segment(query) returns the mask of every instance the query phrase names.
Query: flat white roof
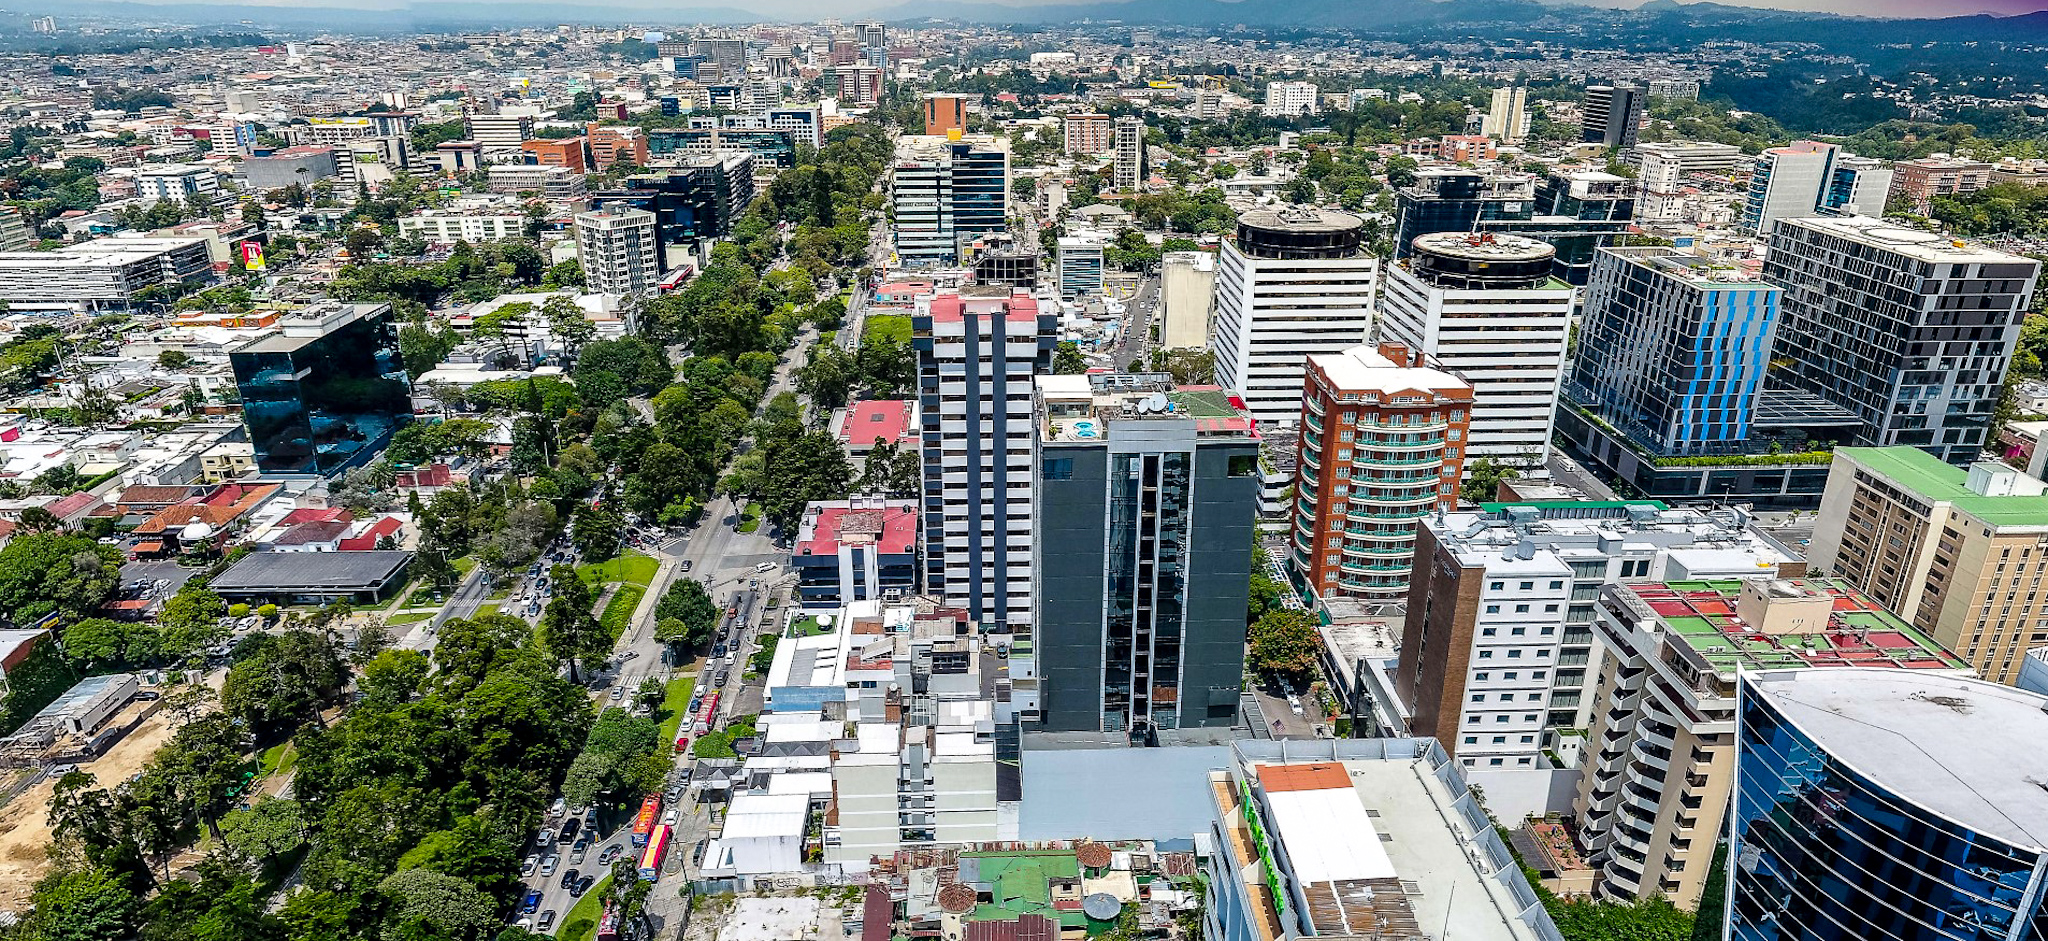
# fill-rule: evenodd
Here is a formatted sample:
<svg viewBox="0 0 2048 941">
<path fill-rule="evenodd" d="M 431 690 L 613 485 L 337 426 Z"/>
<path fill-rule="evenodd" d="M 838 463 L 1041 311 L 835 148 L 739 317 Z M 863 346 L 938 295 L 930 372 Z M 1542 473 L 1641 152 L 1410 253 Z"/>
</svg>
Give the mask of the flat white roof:
<svg viewBox="0 0 2048 941">
<path fill-rule="evenodd" d="M 1470 388 L 1470 383 L 1447 372 L 1429 367 L 1401 367 L 1370 346 L 1361 345 L 1335 354 L 1314 354 L 1309 358 L 1328 375 L 1332 382 L 1344 390 L 1394 392 L 1409 390 L 1429 390 L 1451 388 Z"/>
<path fill-rule="evenodd" d="M 1307 883 L 1357 879 L 1397 878 L 1397 872 L 1378 835 L 1378 830 L 1352 786 L 1336 788 L 1266 792 L 1275 830 L 1284 835 L 1286 851 L 1298 878 Z"/>
<path fill-rule="evenodd" d="M 2034 852 L 2048 849 L 2048 759 L 2048 697 L 1984 681 L 1909 670 L 1828 668 L 1745 673 L 1752 694 L 1761 696 L 1795 726 L 1834 757 L 1884 789 L 1960 825 Z"/>
</svg>

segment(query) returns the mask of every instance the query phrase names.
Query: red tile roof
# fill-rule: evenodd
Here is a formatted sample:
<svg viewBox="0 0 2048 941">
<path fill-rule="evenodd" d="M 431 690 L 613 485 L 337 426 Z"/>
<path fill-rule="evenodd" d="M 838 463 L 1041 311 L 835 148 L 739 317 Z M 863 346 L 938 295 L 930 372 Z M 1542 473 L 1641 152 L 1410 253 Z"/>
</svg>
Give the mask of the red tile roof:
<svg viewBox="0 0 2048 941">
<path fill-rule="evenodd" d="M 367 551 L 376 549 L 380 539 L 389 536 L 395 540 L 403 525 L 401 520 L 393 516 L 384 516 L 356 535 L 340 541 L 340 549 L 344 551 Z"/>
</svg>

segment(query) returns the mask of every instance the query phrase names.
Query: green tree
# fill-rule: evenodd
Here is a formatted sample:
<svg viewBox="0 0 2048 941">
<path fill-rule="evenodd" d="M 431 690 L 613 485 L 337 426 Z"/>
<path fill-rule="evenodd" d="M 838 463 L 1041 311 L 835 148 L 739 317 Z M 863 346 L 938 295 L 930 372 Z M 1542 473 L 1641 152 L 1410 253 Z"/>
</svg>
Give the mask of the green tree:
<svg viewBox="0 0 2048 941">
<path fill-rule="evenodd" d="M 572 540 L 580 555 L 588 562 L 603 562 L 616 557 L 622 548 L 621 534 L 625 527 L 625 520 L 616 503 L 604 502 L 595 507 L 585 502 L 578 502 L 572 529 Z"/>
<path fill-rule="evenodd" d="M 1460 496 L 1470 503 L 1483 503 L 1497 501 L 1500 483 L 1520 478 L 1520 471 L 1511 466 L 1503 464 L 1489 457 L 1480 457 L 1467 464 L 1465 484 L 1460 488 Z"/>
<path fill-rule="evenodd" d="M 20 625 L 53 611 L 81 618 L 96 613 L 119 584 L 120 551 L 114 546 L 101 546 L 89 537 L 58 534 L 18 535 L 0 549 L 0 614 Z"/>
<path fill-rule="evenodd" d="M 39 885 L 33 900 L 34 910 L 29 920 L 27 936 L 38 941 L 101 941 L 132 936 L 140 924 L 143 902 L 130 882 L 119 874 L 98 868 L 53 873 Z"/>
<path fill-rule="evenodd" d="M 1088 367 L 1080 351 L 1077 343 L 1073 341 L 1060 341 L 1055 348 L 1051 368 L 1053 373 L 1065 375 L 1086 373 Z"/>
<path fill-rule="evenodd" d="M 159 367 L 171 370 L 181 370 L 191 365 L 194 361 L 191 356 L 181 351 L 173 349 L 166 349 L 159 354 L 157 361 Z"/>
<path fill-rule="evenodd" d="M 481 938 L 501 927 L 497 902 L 466 880 L 430 869 L 409 869 L 394 873 L 378 885 L 378 892 L 392 903 L 384 934 L 389 939 L 440 938 Z"/>
<path fill-rule="evenodd" d="M 538 636 L 542 645 L 554 658 L 568 666 L 570 682 L 579 682 L 578 663 L 588 666 L 602 661 L 609 651 L 610 639 L 594 615 L 594 595 L 570 565 L 555 565 L 550 574 L 555 584 L 555 594 L 546 607 L 539 625 Z"/>
<path fill-rule="evenodd" d="M 664 643 L 697 646 L 707 641 L 715 629 L 722 612 L 702 583 L 689 579 L 678 579 L 666 590 L 656 607 L 657 639 Z"/>
<path fill-rule="evenodd" d="M 238 853 L 252 860 L 265 860 L 292 852 L 304 845 L 307 823 L 299 805 L 295 800 L 261 797 L 248 808 L 231 810 L 222 816 L 219 825 L 223 842 Z"/>
<path fill-rule="evenodd" d="M 1291 677 L 1305 676 L 1315 669 L 1322 642 L 1313 617 L 1301 611 L 1282 609 L 1269 612 L 1251 625 L 1248 662 L 1255 669 Z"/>
<path fill-rule="evenodd" d="M 264 736 L 291 730 L 303 722 L 319 720 L 319 710 L 338 696 L 349 680 L 348 668 L 327 636 L 300 629 L 275 635 L 253 635 L 238 646 L 239 661 L 230 669 L 221 691 L 222 708 L 247 722 L 251 729 Z"/>
</svg>

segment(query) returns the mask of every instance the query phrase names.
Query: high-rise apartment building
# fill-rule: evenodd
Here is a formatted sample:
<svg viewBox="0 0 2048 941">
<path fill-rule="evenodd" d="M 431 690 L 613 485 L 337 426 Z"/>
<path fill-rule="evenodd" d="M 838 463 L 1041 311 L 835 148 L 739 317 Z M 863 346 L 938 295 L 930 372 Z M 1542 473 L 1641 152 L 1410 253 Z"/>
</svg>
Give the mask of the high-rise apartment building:
<svg viewBox="0 0 2048 941">
<path fill-rule="evenodd" d="M 1320 104 L 1318 87 L 1314 83 L 1295 81 L 1268 82 L 1263 113 L 1268 116 L 1292 118 L 1319 113 Z"/>
<path fill-rule="evenodd" d="M 1481 123 L 1481 134 L 1507 143 L 1517 143 L 1526 138 L 1529 126 L 1526 97 L 1528 89 L 1520 84 L 1496 89 L 1492 92 L 1489 109 Z"/>
<path fill-rule="evenodd" d="M 1111 152 L 1114 143 L 1112 119 L 1106 114 L 1087 113 L 1065 115 L 1062 120 L 1063 132 L 1063 151 L 1067 154 L 1099 154 Z"/>
<path fill-rule="evenodd" d="M 2040 938 L 2048 916 L 2048 795 L 2036 782 L 2048 779 L 2041 743 L 2048 734 L 2048 698 L 1979 681 L 1898 670 L 1831 669 L 1754 671 L 1741 677 L 1738 776 L 1730 831 L 1727 938 L 1736 941 L 1826 938 Z"/>
<path fill-rule="evenodd" d="M 842 106 L 847 107 L 871 106 L 877 103 L 883 94 L 884 75 L 881 69 L 872 65 L 860 64 L 834 65 L 831 71 L 833 83 Z"/>
<path fill-rule="evenodd" d="M 879 22 L 854 23 L 853 31 L 855 41 L 862 49 L 886 49 L 888 45 L 886 25 Z"/>
<path fill-rule="evenodd" d="M 1893 170 L 1879 161 L 1849 154 L 1836 145 L 1813 141 L 1799 141 L 1787 146 L 1767 149 L 1759 156 L 1741 212 L 1740 225 L 1764 237 L 1772 234 L 1779 220 L 1824 215 L 1854 215 L 1882 217 L 1892 184 Z"/>
<path fill-rule="evenodd" d="M 934 136 L 945 136 L 953 132 L 964 132 L 966 128 L 966 111 L 967 95 L 935 94 L 923 95 L 924 134 Z"/>
<path fill-rule="evenodd" d="M 1587 743 L 1579 734 L 1592 720 L 1595 602 L 1603 585 L 1631 580 L 1684 581 L 1764 575 L 1803 576 L 1806 567 L 1749 528 L 1745 512 L 1671 508 L 1660 502 L 1597 503 L 1570 501 L 1489 504 L 1481 495 L 1481 509 L 1430 516 L 1421 521 L 1395 688 L 1411 713 L 1410 732 L 1436 738 L 1472 772 L 1552 768 L 1547 754 L 1577 754 Z"/>
<path fill-rule="evenodd" d="M 1899 161 L 1892 166 L 1891 197 L 1904 199 L 1911 203 L 1914 212 L 1923 215 L 1930 214 L 1934 198 L 1967 194 L 1989 186 L 1993 165 L 1987 162 L 1944 156 L 1931 156 L 1914 160 Z"/>
<path fill-rule="evenodd" d="M 1432 512 L 1455 506 L 1473 397 L 1471 384 L 1438 368 L 1411 350 L 1390 344 L 1378 349 L 1361 345 L 1339 353 L 1308 355 L 1294 486 L 1290 560 L 1295 574 L 1321 596 L 1396 602 L 1407 597 L 1417 521 Z"/>
<path fill-rule="evenodd" d="M 651 156 L 647 137 L 644 131 L 635 126 L 610 126 L 591 123 L 586 126 L 586 138 L 593 168 L 602 169 L 618 164 L 646 166 Z"/>
<path fill-rule="evenodd" d="M 1102 295 L 1104 283 L 1104 242 L 1100 237 L 1076 235 L 1057 239 L 1057 265 L 1061 300 L 1069 300 L 1088 295 Z"/>
<path fill-rule="evenodd" d="M 1032 622 L 1033 375 L 1048 368 L 1057 333 L 1055 313 L 1041 310 L 1027 291 L 998 294 L 944 294 L 933 298 L 913 316 L 913 342 L 918 354 L 924 488 L 923 492 L 924 590 L 966 610 L 985 632 L 1027 632 Z"/>
<path fill-rule="evenodd" d="M 612 206 L 575 215 L 574 220 L 578 254 L 590 289 L 595 292 L 639 297 L 651 292 L 661 279 L 661 269 L 657 260 L 657 221 L 654 213 L 624 206 Z"/>
<path fill-rule="evenodd" d="M 1967 665 L 1875 602 L 1841 583 L 1820 579 L 1760 579 L 1610 584 L 1601 589 L 1595 620 L 1600 675 L 1574 811 L 1595 877 L 1593 895 L 1601 899 L 1631 900 L 1660 894 L 1682 908 L 1693 908 L 1708 879 L 1717 844 L 1726 832 L 1726 814 L 1735 777 L 1736 685 L 1740 672 L 1810 668 L 1829 674 L 1861 666 L 1895 674 L 1920 671 L 1967 676 Z"/>
<path fill-rule="evenodd" d="M 1138 192 L 1142 186 L 1146 175 L 1145 142 L 1146 126 L 1142 118 L 1135 116 L 1124 116 L 1116 119 L 1114 126 L 1114 155 L 1112 169 L 1112 185 L 1117 191 Z"/>
<path fill-rule="evenodd" d="M 21 211 L 14 207 L 0 207 L 0 252 L 16 252 L 31 249 L 36 243 L 35 234 L 31 232 Z"/>
<path fill-rule="evenodd" d="M 1734 145 L 1709 142 L 1646 142 L 1638 145 L 1638 182 L 1641 192 L 1637 214 L 1641 220 L 1662 222 L 1677 221 L 1682 217 L 1686 201 L 1687 179 L 1695 174 L 1728 174 L 1742 159 L 1741 149 Z"/>
<path fill-rule="evenodd" d="M 1786 219 L 1776 225 L 1763 266 L 1763 279 L 1784 288 L 1773 358 L 1787 363 L 1780 381 L 1854 412 L 1866 424 L 1860 443 L 1879 445 L 1908 444 L 1926 448 L 1952 463 L 1973 461 L 1981 452 L 2033 292 L 2039 261 L 1860 216 L 1828 219 Z"/>
<path fill-rule="evenodd" d="M 1562 937 L 1487 817 L 1477 795 L 1436 744 L 1426 739 L 1384 738 L 1309 742 L 1242 739 L 1232 745 L 1228 768 L 1207 774 L 1213 806 L 1202 936 L 1210 941 L 1274 941 L 1320 937 L 1367 939 L 1455 939 L 1459 941 L 1561 941 Z"/>
<path fill-rule="evenodd" d="M 1749 443 L 1772 353 L 1781 289 L 1754 279 L 1748 272 L 1666 247 L 1602 248 L 1586 293 L 1572 390 L 1620 432 L 1660 457 L 1739 452 Z"/>
<path fill-rule="evenodd" d="M 1008 140 L 970 134 L 958 140 L 922 136 L 900 138 L 889 188 L 894 217 L 893 232 L 897 254 L 907 266 L 928 266 L 958 263 L 962 244 L 987 235 L 1008 231 Z"/>
<path fill-rule="evenodd" d="M 1371 309 L 1379 279 L 1380 261 L 1362 246 L 1362 220 L 1350 214 L 1290 206 L 1279 210 L 1254 210 L 1241 215 L 1235 236 L 1224 241 L 1218 263 L 1214 339 L 1218 380 L 1239 392 L 1262 425 L 1291 425 L 1301 418 L 1304 356 L 1320 353 L 1338 353 L 1365 341 L 1371 325 Z"/>
<path fill-rule="evenodd" d="M 1814 565 L 1854 585 L 1971 663 L 1985 680 L 2015 684 L 2028 649 L 2041 645 L 2041 625 L 2048 620 L 2048 598 L 2034 582 L 2048 567 L 2048 484 L 2000 463 L 1981 462 L 1966 469 L 1949 465 L 1917 448 L 1838 448 L 1809 550 Z"/>
<path fill-rule="evenodd" d="M 716 64 L 725 75 L 745 74 L 747 61 L 747 40 L 740 38 L 717 38 L 703 37 L 695 40 L 695 53 L 705 61 Z"/>
<path fill-rule="evenodd" d="M 1595 143 L 1612 148 L 1629 149 L 1637 145 L 1646 107 L 1647 97 L 1643 88 L 1632 85 L 1596 85 L 1587 87 L 1582 107 L 1583 120 L 1581 141 Z"/>
<path fill-rule="evenodd" d="M 399 351 L 390 304 L 346 304 L 329 302 L 313 305 L 280 322 L 278 332 L 250 340 L 228 354 L 257 468 L 265 474 L 333 474 L 358 465 L 381 450 L 391 434 L 412 417 L 411 388 Z"/>
<path fill-rule="evenodd" d="M 1552 275 L 1554 249 L 1545 243 L 1517 236 L 1439 233 L 1415 239 L 1412 256 L 1389 267 L 1376 336 L 1422 353 L 1471 382 L 1475 401 L 1464 457 L 1483 457 L 1525 468 L 1541 468 L 1547 462 L 1573 307 L 1573 288 Z"/>
<path fill-rule="evenodd" d="M 1034 645 L 1041 691 L 1042 729 L 1127 734 L 1133 743 L 1156 744 L 1156 733 L 1186 728 L 1227 727 L 1236 722 L 1243 672 L 1243 627 L 1252 556 L 1243 548 L 1253 539 L 1258 489 L 1258 437 L 1251 418 L 1228 390 L 1213 386 L 1178 387 L 1165 375 L 1097 375 L 1038 376 L 1034 562 L 1038 579 Z"/>
<path fill-rule="evenodd" d="M 211 204 L 220 194 L 219 174 L 213 167 L 195 164 L 162 164 L 145 166 L 135 172 L 138 199 L 150 203 L 166 201 L 185 203 Z"/>
</svg>

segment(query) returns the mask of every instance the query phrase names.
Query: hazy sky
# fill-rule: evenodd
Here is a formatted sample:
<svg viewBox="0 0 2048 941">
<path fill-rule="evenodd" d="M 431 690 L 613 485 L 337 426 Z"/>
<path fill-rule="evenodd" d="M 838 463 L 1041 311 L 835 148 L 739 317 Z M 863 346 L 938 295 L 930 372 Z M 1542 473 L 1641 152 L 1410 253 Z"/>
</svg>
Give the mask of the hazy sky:
<svg viewBox="0 0 2048 941">
<path fill-rule="evenodd" d="M 1790 10 L 1820 11 L 1849 15 L 1885 17 L 1919 17 L 1930 18 L 1988 13 L 1996 15 L 2016 15 L 2048 9 L 2048 0 L 1717 0 L 1726 4 Z M 1639 6 L 1642 0 L 1580 0 L 1594 5 L 1632 7 Z"/>
<path fill-rule="evenodd" d="M 1778 9 L 1827 12 L 1874 17 L 1940 17 L 1979 14 L 2012 15 L 2048 10 L 2048 0 L 1716 0 L 1726 4 Z M 560 4 L 565 20 L 575 21 L 577 7 L 668 9 L 695 7 L 722 7 L 753 10 L 764 16 L 795 20 L 843 17 L 852 13 L 895 6 L 900 0 L 569 0 Z M 315 6 L 326 7 L 430 10 L 437 0 L 316 0 L 309 4 L 307 0 L 229 0 L 236 3 L 267 6 Z M 1088 3 L 1093 0 L 962 0 L 962 2 L 1015 6 L 1034 6 L 1046 4 Z M 1544 0 L 1563 4 L 1633 8 L 1647 0 Z M 191 2 L 187 0 L 138 0 L 142 2 Z"/>
</svg>

